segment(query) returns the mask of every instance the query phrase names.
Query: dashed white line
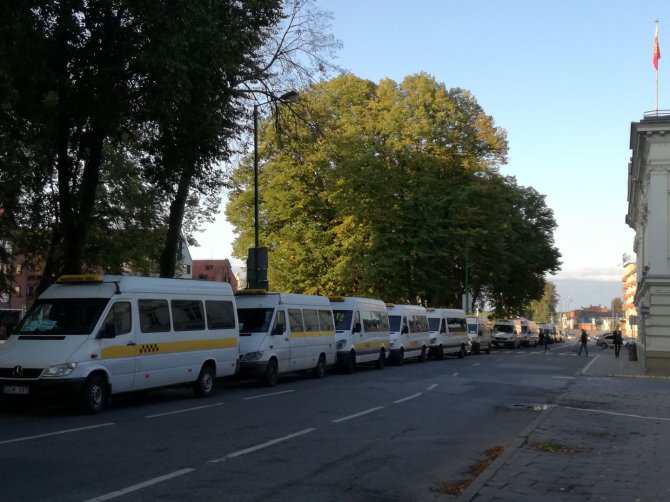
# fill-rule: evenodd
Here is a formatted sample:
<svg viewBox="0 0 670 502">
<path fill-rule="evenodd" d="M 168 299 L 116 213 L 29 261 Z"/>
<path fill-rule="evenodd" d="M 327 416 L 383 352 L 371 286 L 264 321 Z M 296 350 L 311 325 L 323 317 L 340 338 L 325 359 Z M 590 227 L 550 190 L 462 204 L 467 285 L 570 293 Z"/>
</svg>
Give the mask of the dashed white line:
<svg viewBox="0 0 670 502">
<path fill-rule="evenodd" d="M 418 397 L 422 395 L 422 393 L 417 393 L 407 397 L 394 401 L 394 404 L 398 404 L 404 402 Z"/>
<path fill-rule="evenodd" d="M 571 380 L 577 378 L 573 376 L 552 376 L 553 379 L 567 379 Z"/>
<path fill-rule="evenodd" d="M 373 412 L 383 408 L 383 406 L 378 406 L 358 413 L 332 420 L 332 423 L 338 423 L 359 417 Z"/>
<path fill-rule="evenodd" d="M 476 366 L 481 365 L 481 363 L 475 363 L 471 366 Z"/>
<path fill-rule="evenodd" d="M 276 444 L 314 431 L 316 428 L 307 428 L 292 434 L 271 440 L 264 443 L 231 453 L 223 457 L 208 461 L 211 463 L 216 463 L 237 457 L 263 449 Z"/>
<path fill-rule="evenodd" d="M 437 388 L 437 384 L 433 384 L 427 388 L 428 391 L 433 390 L 436 386 Z"/>
<path fill-rule="evenodd" d="M 167 412 L 156 414 L 148 415 L 143 418 L 153 418 L 160 417 L 177 414 L 206 409 L 222 405 L 224 404 L 222 401 L 221 403 L 217 403 L 209 405 L 205 405 L 196 407 L 189 408 Z"/>
<path fill-rule="evenodd" d="M 251 400 L 266 397 L 275 396 L 288 393 L 294 392 L 294 390 L 284 390 L 286 391 L 281 391 L 272 393 L 268 393 L 244 398 L 243 400 Z"/>
<path fill-rule="evenodd" d="M 86 502 L 100 502 L 113 499 L 142 489 L 147 487 L 194 471 L 196 469 L 190 468 L 185 468 L 163 476 L 160 476 L 132 486 L 87 500 Z"/>
<path fill-rule="evenodd" d="M 454 377 L 459 375 L 459 373 L 457 372 L 455 372 L 450 375 Z"/>
<path fill-rule="evenodd" d="M 58 431 L 36 435 L 22 437 L 1 441 L 0 440 L 0 445 L 25 441 L 47 437 L 77 432 L 99 428 L 104 427 L 116 425 L 115 423 L 105 423 L 91 426 L 76 428 Z"/>
</svg>

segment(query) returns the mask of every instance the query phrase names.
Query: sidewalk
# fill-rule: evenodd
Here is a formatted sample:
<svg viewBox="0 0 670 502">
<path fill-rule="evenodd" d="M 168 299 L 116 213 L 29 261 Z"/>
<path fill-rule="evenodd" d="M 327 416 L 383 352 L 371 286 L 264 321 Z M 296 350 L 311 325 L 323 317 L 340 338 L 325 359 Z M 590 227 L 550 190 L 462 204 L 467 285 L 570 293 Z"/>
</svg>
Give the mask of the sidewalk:
<svg viewBox="0 0 670 502">
<path fill-rule="evenodd" d="M 615 358 L 612 350 L 592 352 L 591 360 L 568 386 L 565 392 L 553 402 L 506 449 L 459 497 L 459 501 L 630 501 L 638 502 L 670 500 L 670 378 L 646 376 L 638 362 L 628 360 L 628 352 L 623 348 L 620 359 Z"/>
</svg>

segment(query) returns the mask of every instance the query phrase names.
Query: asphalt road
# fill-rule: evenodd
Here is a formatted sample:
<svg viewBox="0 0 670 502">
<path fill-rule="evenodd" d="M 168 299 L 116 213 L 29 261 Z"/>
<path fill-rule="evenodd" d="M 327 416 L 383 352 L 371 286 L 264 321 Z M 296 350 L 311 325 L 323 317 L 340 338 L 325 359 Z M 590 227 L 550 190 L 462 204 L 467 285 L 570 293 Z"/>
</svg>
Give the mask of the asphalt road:
<svg viewBox="0 0 670 502">
<path fill-rule="evenodd" d="M 3 403 L 0 412 L 0 489 L 5 500 L 155 500 L 314 501 L 340 501 L 447 500 L 451 497 L 440 492 L 444 486 L 468 478 L 468 469 L 484 459 L 489 448 L 505 445 L 537 416 L 536 408 L 552 400 L 589 360 L 575 357 L 571 344 L 554 345 L 548 355 L 541 348 L 494 351 L 490 354 L 386 367 L 382 370 L 361 367 L 352 376 L 330 372 L 321 381 L 302 374 L 283 378 L 274 389 L 235 379 L 220 381 L 215 397 L 196 399 L 188 388 L 170 389 L 116 398 L 110 410 L 95 416 L 80 415 L 76 409 L 56 403 Z"/>
</svg>

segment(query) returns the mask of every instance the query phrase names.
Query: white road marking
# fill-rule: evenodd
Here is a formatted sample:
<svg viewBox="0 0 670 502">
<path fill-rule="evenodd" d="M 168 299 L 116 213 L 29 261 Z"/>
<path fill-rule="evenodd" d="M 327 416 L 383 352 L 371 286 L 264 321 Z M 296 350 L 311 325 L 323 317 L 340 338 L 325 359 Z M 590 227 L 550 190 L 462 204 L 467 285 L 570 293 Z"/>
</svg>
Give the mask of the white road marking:
<svg viewBox="0 0 670 502">
<path fill-rule="evenodd" d="M 117 424 L 114 423 L 105 423 L 101 424 L 90 426 L 57 431 L 49 433 L 42 434 L 30 436 L 21 437 L 2 441 L 0 441 L 0 445 L 25 441 L 47 437 L 65 434 L 83 431 L 103 427 L 112 426 Z"/>
<path fill-rule="evenodd" d="M 474 363 L 473 366 L 477 366 L 482 364 L 481 363 Z"/>
<path fill-rule="evenodd" d="M 398 404 L 404 402 L 418 397 L 422 395 L 422 393 L 417 393 L 410 396 L 394 401 L 394 404 Z"/>
<path fill-rule="evenodd" d="M 582 370 L 582 374 L 587 374 L 588 370 L 593 363 L 598 359 L 599 355 L 597 355 L 592 359 L 586 367 Z"/>
<path fill-rule="evenodd" d="M 86 502 L 99 502 L 114 499 L 150 486 L 194 471 L 196 469 L 190 468 L 186 468 L 163 476 L 160 476 L 132 486 L 87 500 Z"/>
<path fill-rule="evenodd" d="M 552 376 L 553 379 L 575 379 L 575 377 L 573 376 Z"/>
<path fill-rule="evenodd" d="M 237 457 L 260 450 L 284 441 L 312 432 L 317 429 L 313 428 L 308 428 L 292 434 L 271 440 L 264 443 L 241 450 L 231 453 L 223 457 L 208 461 L 211 463 L 216 463 Z"/>
<path fill-rule="evenodd" d="M 286 391 L 281 391 L 272 393 L 268 393 L 244 398 L 243 400 L 251 400 L 266 397 L 274 396 L 289 393 L 294 392 L 294 390 L 284 390 Z"/>
<path fill-rule="evenodd" d="M 433 384 L 426 389 L 428 390 L 430 390 L 428 391 L 433 390 L 436 386 L 437 388 L 437 384 Z"/>
<path fill-rule="evenodd" d="M 458 372 L 454 372 L 451 376 L 452 376 L 454 377 L 459 375 L 459 374 Z"/>
<path fill-rule="evenodd" d="M 670 421 L 670 418 L 660 417 L 647 416 L 632 414 L 628 414 L 624 413 L 607 411 L 595 409 L 587 409 L 567 406 L 557 405 L 550 405 L 558 408 L 569 409 L 579 411 L 612 415 L 619 416 L 644 419 L 651 420 Z"/>
<path fill-rule="evenodd" d="M 153 418 L 160 417 L 177 414 L 206 409 L 222 405 L 224 404 L 222 401 L 221 403 L 217 403 L 209 405 L 205 405 L 201 406 L 178 410 L 156 414 L 148 415 L 143 418 Z"/>
<path fill-rule="evenodd" d="M 378 406 L 355 414 L 333 420 L 332 419 L 332 423 L 339 423 L 345 421 L 365 415 L 373 412 L 383 408 L 383 406 Z"/>
</svg>

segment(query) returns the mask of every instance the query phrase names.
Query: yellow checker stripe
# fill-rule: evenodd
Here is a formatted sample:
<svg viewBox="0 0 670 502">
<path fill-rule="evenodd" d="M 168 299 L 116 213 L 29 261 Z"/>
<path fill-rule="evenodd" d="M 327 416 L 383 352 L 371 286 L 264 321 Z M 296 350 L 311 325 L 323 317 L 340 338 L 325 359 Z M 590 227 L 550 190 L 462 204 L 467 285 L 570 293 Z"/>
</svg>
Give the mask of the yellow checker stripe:
<svg viewBox="0 0 670 502">
<path fill-rule="evenodd" d="M 234 348 L 239 344 L 237 338 L 227 338 L 225 339 L 214 339 L 178 341 L 141 344 L 128 346 L 128 345 L 111 346 L 102 349 L 101 354 L 101 359 L 106 359 L 150 355 L 206 350 Z"/>
<path fill-rule="evenodd" d="M 382 347 L 385 345 L 383 341 L 373 341 L 369 342 L 362 342 L 356 343 L 354 344 L 354 348 L 358 351 L 360 351 L 366 349 L 377 349 Z"/>
</svg>

